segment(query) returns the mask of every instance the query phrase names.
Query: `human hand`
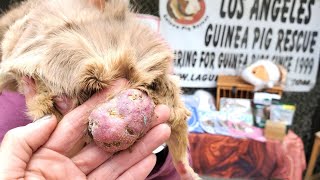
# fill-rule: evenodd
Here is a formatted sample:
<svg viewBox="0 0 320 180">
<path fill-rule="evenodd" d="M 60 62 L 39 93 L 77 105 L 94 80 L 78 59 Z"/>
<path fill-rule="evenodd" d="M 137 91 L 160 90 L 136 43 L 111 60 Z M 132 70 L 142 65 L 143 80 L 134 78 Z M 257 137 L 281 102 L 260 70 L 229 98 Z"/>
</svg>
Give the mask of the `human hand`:
<svg viewBox="0 0 320 180">
<path fill-rule="evenodd" d="M 145 179 L 152 169 L 157 158 L 151 152 L 157 147 L 164 143 L 169 138 L 170 132 L 170 128 L 163 123 L 169 119 L 169 110 L 167 106 L 160 105 L 156 107 L 155 111 L 157 118 L 154 122 L 153 127 L 143 138 L 135 143 L 130 150 L 123 151 L 115 155 L 105 152 L 92 143 L 86 146 L 79 152 L 72 157 L 68 157 L 68 153 L 86 133 L 87 123 L 87 118 L 91 109 L 107 94 L 112 90 L 109 89 L 95 95 L 82 105 L 76 108 L 64 116 L 64 118 L 58 123 L 56 117 L 45 117 L 35 122 L 23 127 L 16 128 L 8 132 L 2 142 L 0 149 L 0 179 L 11 179 L 26 178 L 49 179 L 105 179 L 106 176 L 109 179 Z M 125 82 L 118 82 L 116 87 L 110 88 L 113 90 L 120 87 Z M 31 89 L 27 94 L 33 93 Z"/>
</svg>

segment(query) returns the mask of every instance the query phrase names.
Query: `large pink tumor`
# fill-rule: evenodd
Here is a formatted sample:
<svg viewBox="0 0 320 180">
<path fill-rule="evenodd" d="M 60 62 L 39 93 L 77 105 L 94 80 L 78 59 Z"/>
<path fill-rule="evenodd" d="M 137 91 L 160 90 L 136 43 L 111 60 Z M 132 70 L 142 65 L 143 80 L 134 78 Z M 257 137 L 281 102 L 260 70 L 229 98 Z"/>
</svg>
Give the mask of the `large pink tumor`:
<svg viewBox="0 0 320 180">
<path fill-rule="evenodd" d="M 128 89 L 123 91 L 112 99 L 102 104 L 96 108 L 92 111 L 89 117 L 89 125 L 88 129 L 91 136 L 96 144 L 103 149 L 108 152 L 115 152 L 126 149 L 131 146 L 134 142 L 142 136 L 151 128 L 151 124 L 153 119 L 154 111 L 154 104 L 151 98 L 147 96 L 144 92 L 134 89 Z"/>
</svg>

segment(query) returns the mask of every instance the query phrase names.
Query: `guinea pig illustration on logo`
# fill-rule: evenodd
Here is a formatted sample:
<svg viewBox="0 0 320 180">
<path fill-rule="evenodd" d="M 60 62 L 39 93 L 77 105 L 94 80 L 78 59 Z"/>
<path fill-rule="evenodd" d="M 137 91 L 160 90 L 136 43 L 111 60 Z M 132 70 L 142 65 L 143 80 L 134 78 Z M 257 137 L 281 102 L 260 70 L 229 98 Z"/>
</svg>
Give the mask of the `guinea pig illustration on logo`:
<svg viewBox="0 0 320 180">
<path fill-rule="evenodd" d="M 197 22 L 203 16 L 205 8 L 205 5 L 203 0 L 169 0 L 167 6 L 168 12 L 171 17 L 177 22 L 181 24 L 191 24 Z"/>
</svg>

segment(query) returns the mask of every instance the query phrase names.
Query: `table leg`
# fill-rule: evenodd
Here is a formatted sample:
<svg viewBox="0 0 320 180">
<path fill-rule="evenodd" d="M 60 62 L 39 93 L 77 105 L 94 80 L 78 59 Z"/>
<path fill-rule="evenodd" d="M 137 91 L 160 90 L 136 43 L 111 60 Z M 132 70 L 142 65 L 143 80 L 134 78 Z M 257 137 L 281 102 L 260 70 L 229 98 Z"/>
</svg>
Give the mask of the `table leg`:
<svg viewBox="0 0 320 180">
<path fill-rule="evenodd" d="M 319 150 L 320 144 L 320 137 L 316 136 L 315 139 L 313 146 L 312 152 L 308 165 L 307 171 L 305 177 L 305 179 L 307 179 L 311 177 L 312 176 L 315 165 L 316 162 L 319 154 L 320 148 Z"/>
</svg>

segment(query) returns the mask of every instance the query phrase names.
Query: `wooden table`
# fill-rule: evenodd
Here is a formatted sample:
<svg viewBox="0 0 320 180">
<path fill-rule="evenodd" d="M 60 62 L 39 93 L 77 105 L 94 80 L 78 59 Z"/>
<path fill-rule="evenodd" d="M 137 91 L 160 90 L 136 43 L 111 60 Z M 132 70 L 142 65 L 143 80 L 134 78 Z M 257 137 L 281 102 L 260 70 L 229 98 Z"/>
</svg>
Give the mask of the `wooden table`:
<svg viewBox="0 0 320 180">
<path fill-rule="evenodd" d="M 220 98 L 224 97 L 233 98 L 240 98 L 251 99 L 253 98 L 254 90 L 254 86 L 250 84 L 245 82 L 240 76 L 235 76 L 219 75 L 217 81 L 217 87 L 216 102 L 216 106 L 219 110 L 220 100 Z M 272 88 L 266 89 L 261 91 L 277 94 L 281 96 L 283 92 L 283 88 L 280 86 L 275 86 Z"/>
</svg>

